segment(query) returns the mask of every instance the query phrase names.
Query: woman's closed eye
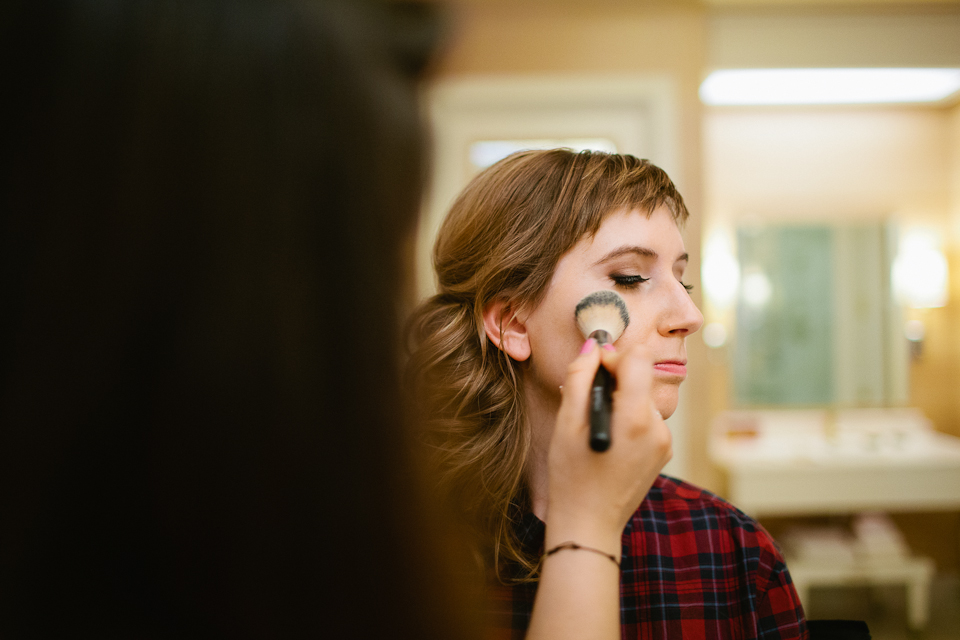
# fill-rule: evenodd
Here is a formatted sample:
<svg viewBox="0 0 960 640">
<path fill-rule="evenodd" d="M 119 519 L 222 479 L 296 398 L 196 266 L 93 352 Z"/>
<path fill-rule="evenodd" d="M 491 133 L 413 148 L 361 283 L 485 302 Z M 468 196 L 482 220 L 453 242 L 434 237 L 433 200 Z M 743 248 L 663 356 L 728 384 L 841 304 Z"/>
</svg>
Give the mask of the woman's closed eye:
<svg viewBox="0 0 960 640">
<path fill-rule="evenodd" d="M 610 277 L 614 282 L 616 286 L 625 289 L 634 289 L 644 282 L 646 282 L 650 279 L 639 275 L 613 274 Z M 679 281 L 682 287 L 688 292 L 692 291 L 695 286 L 687 284 L 682 281 Z"/>
<path fill-rule="evenodd" d="M 626 289 L 633 289 L 639 286 L 640 284 L 649 280 L 649 278 L 645 278 L 639 275 L 613 274 L 610 277 L 618 287 Z"/>
</svg>

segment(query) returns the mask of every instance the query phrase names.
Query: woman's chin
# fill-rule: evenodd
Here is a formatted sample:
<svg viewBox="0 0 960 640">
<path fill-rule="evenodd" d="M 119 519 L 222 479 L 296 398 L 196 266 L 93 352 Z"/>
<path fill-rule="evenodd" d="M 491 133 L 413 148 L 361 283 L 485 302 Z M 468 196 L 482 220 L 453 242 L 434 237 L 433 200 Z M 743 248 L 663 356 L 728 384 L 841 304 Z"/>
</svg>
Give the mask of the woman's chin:
<svg viewBox="0 0 960 640">
<path fill-rule="evenodd" d="M 660 413 L 664 420 L 668 418 L 677 410 L 678 400 L 679 385 L 671 385 L 664 388 L 654 390 L 654 405 Z"/>
</svg>

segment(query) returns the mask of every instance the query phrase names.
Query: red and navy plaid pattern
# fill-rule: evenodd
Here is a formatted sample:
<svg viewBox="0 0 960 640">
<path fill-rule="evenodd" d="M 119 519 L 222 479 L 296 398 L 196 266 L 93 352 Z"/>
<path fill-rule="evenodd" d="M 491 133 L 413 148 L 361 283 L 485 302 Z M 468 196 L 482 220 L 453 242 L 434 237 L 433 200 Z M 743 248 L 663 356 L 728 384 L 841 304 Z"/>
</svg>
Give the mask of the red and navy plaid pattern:
<svg viewBox="0 0 960 640">
<path fill-rule="evenodd" d="M 623 553 L 621 568 L 621 634 L 624 639 L 650 638 L 743 639 L 806 639 L 808 635 L 803 611 L 780 551 L 773 539 L 757 522 L 714 494 L 661 474 L 627 526 L 622 537 Z M 493 597 L 496 639 L 524 638 L 537 588 L 535 583 L 495 587 Z M 519 525 L 522 540 L 530 549 L 542 550 L 544 524 L 530 513 Z"/>
</svg>

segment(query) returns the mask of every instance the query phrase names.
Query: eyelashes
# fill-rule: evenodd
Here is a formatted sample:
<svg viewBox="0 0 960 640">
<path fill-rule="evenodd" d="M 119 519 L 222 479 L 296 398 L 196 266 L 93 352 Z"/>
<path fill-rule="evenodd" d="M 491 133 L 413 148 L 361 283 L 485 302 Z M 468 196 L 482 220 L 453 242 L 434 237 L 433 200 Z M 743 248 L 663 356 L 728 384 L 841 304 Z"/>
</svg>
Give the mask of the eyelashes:
<svg viewBox="0 0 960 640">
<path fill-rule="evenodd" d="M 644 282 L 650 281 L 648 279 L 638 275 L 613 274 L 610 277 L 617 287 L 628 290 L 636 289 Z M 680 281 L 680 283 L 687 292 L 692 291 L 694 287 Z"/>
<path fill-rule="evenodd" d="M 612 274 L 610 277 L 618 287 L 625 289 L 636 289 L 641 284 L 648 281 L 649 279 L 638 275 L 634 275 Z"/>
</svg>

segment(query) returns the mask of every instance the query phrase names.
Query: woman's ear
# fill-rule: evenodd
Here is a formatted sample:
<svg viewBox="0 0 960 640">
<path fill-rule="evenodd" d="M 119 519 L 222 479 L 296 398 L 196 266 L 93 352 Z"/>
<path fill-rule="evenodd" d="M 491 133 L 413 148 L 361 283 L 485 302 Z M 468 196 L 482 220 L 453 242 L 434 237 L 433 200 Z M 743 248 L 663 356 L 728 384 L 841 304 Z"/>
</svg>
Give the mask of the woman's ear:
<svg viewBox="0 0 960 640">
<path fill-rule="evenodd" d="M 531 354 L 530 342 L 526 326 L 520 319 L 508 301 L 504 300 L 495 300 L 487 305 L 483 311 L 483 318 L 485 331 L 492 343 L 516 361 L 521 361 L 527 360 Z"/>
</svg>

